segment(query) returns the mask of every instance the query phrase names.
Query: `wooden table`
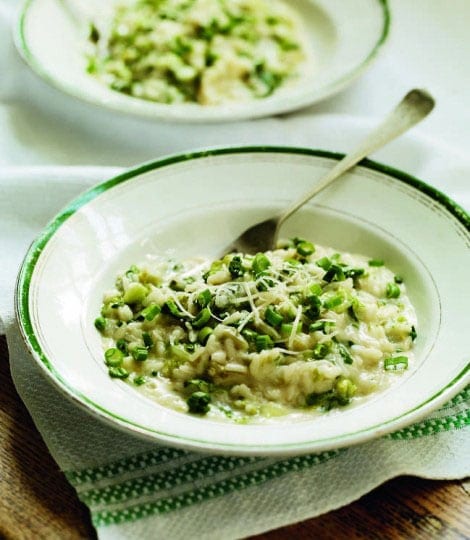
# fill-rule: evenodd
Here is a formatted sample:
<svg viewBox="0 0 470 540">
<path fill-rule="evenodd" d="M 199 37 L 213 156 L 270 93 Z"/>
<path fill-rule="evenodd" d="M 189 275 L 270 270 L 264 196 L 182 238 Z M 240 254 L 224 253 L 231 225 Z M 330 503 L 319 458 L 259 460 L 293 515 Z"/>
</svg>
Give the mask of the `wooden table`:
<svg viewBox="0 0 470 540">
<path fill-rule="evenodd" d="M 0 337 L 0 512 L 0 537 L 9 540 L 26 539 L 24 540 L 96 538 L 87 509 L 83 506 L 48 452 L 29 415 L 14 389 L 9 370 L 7 348 L 4 338 Z M 411 477 L 403 477 L 388 482 L 349 506 L 319 517 L 254 537 L 258 540 L 317 539 L 323 540 L 354 539 L 427 539 L 431 538 L 460 539 L 470 538 L 470 484 L 463 481 L 428 481 Z"/>
</svg>

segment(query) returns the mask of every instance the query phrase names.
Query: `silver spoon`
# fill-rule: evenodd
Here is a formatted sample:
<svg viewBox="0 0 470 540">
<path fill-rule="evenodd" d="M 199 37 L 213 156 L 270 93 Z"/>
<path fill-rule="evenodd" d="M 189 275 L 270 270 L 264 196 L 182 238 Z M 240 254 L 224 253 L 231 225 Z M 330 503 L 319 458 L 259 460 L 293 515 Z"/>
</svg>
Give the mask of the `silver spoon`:
<svg viewBox="0 0 470 540">
<path fill-rule="evenodd" d="M 241 234 L 224 252 L 240 252 L 250 254 L 273 249 L 277 242 L 280 227 L 284 222 L 289 217 L 313 197 L 324 189 L 368 155 L 390 142 L 426 117 L 434 109 L 435 102 L 432 96 L 420 89 L 413 89 L 404 97 L 393 111 L 359 144 L 357 148 L 348 154 L 341 160 L 321 179 L 306 193 L 280 214 L 250 227 Z"/>
</svg>

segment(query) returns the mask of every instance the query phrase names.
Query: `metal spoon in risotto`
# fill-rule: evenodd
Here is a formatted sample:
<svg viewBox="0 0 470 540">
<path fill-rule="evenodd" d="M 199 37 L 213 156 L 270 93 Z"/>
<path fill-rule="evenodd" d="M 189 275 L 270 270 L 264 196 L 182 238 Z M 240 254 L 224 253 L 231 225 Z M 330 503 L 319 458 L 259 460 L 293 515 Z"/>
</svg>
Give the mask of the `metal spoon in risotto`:
<svg viewBox="0 0 470 540">
<path fill-rule="evenodd" d="M 281 225 L 296 211 L 312 198 L 367 156 L 390 142 L 422 120 L 431 112 L 435 104 L 433 97 L 423 90 L 413 89 L 404 97 L 393 111 L 359 144 L 357 148 L 348 154 L 341 160 L 321 179 L 306 193 L 280 214 L 274 217 L 253 225 L 246 230 L 229 246 L 223 252 L 238 252 L 253 254 L 275 248 Z"/>
</svg>

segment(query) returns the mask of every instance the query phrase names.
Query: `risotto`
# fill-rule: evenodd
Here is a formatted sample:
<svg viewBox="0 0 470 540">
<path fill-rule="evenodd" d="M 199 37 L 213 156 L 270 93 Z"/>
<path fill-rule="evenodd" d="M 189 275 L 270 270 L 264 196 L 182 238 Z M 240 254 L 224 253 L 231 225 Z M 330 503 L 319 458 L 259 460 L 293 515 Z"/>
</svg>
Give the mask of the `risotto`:
<svg viewBox="0 0 470 540">
<path fill-rule="evenodd" d="M 95 26 L 91 25 L 88 71 L 114 90 L 139 98 L 167 104 L 189 102 L 205 105 L 215 105 L 231 102 L 242 102 L 271 95 L 280 86 L 293 81 L 299 76 L 300 67 L 309 55 L 304 29 L 296 13 L 286 4 L 278 0 L 138 0 L 125 2 L 117 6 L 110 28 L 100 32 Z"/>
<path fill-rule="evenodd" d="M 116 280 L 115 288 L 105 294 L 100 316 L 94 322 L 103 337 L 105 363 L 111 377 L 122 379 L 161 404 L 179 411 L 238 422 L 259 421 L 287 414 L 318 413 L 345 406 L 387 386 L 398 372 L 405 371 L 413 361 L 412 345 L 416 335 L 416 314 L 407 296 L 404 280 L 386 267 L 382 261 L 336 251 L 296 237 L 275 250 L 250 256 L 240 253 L 230 254 L 219 260 L 194 259 L 182 263 L 163 258 L 148 265 L 133 266 Z"/>
</svg>

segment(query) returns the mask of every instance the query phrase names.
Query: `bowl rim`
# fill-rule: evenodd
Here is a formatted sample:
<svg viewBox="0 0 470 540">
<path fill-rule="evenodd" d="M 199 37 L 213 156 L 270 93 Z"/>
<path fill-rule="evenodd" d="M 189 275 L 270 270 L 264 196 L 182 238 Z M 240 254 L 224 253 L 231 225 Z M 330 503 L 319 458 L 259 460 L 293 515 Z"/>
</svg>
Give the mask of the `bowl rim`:
<svg viewBox="0 0 470 540">
<path fill-rule="evenodd" d="M 188 437 L 173 435 L 167 431 L 138 424 L 106 409 L 78 391 L 60 375 L 42 349 L 38 338 L 35 333 L 29 306 L 30 285 L 36 265 L 46 245 L 65 222 L 81 208 L 110 189 L 150 171 L 191 160 L 248 153 L 283 154 L 340 160 L 345 154 L 325 150 L 283 146 L 237 146 L 209 149 L 171 155 L 136 166 L 85 191 L 74 199 L 48 223 L 31 244 L 22 262 L 17 278 L 14 301 L 16 317 L 23 341 L 34 359 L 58 389 L 70 400 L 100 420 L 144 438 L 194 450 L 237 455 L 290 455 L 335 449 L 364 442 L 400 429 L 419 420 L 427 414 L 452 398 L 470 382 L 470 363 L 451 381 L 420 404 L 382 423 L 333 437 L 294 443 L 259 445 L 249 447 L 239 443 L 212 443 Z M 360 162 L 359 167 L 379 172 L 406 184 L 427 195 L 447 210 L 470 232 L 470 214 L 445 194 L 414 176 L 379 162 L 365 159 Z"/>
<path fill-rule="evenodd" d="M 22 58 L 32 70 L 51 86 L 83 102 L 117 112 L 155 120 L 196 123 L 207 122 L 213 123 L 244 120 L 264 117 L 276 114 L 282 114 L 300 109 L 332 96 L 339 92 L 363 73 L 368 66 L 374 61 L 389 37 L 392 16 L 388 0 L 374 0 L 380 9 L 382 27 L 378 38 L 365 58 L 350 70 L 328 84 L 317 93 L 305 91 L 294 103 L 287 100 L 279 104 L 275 101 L 263 107 L 249 106 L 222 113 L 222 106 L 213 106 L 208 112 L 220 111 L 220 115 L 213 114 L 189 115 L 184 114 L 184 109 L 177 112 L 168 105 L 130 97 L 128 101 L 99 98 L 90 93 L 80 91 L 79 87 L 66 83 L 50 74 L 31 49 L 26 36 L 26 21 L 29 10 L 35 0 L 24 0 L 23 4 L 20 9 L 16 24 L 13 29 L 14 43 Z M 196 105 L 199 112 L 205 109 Z"/>
</svg>

